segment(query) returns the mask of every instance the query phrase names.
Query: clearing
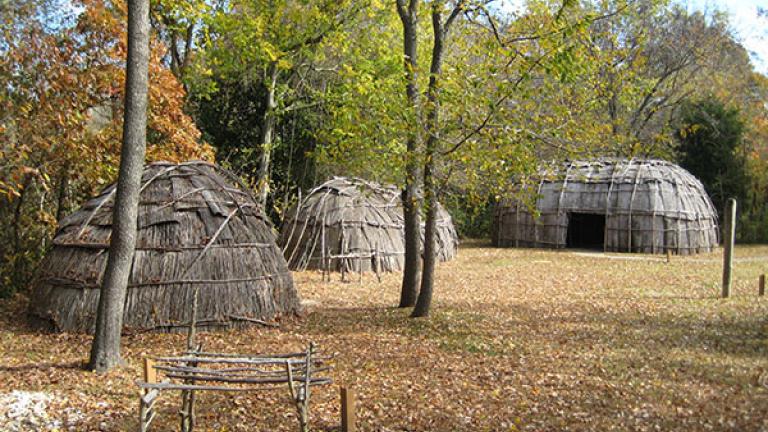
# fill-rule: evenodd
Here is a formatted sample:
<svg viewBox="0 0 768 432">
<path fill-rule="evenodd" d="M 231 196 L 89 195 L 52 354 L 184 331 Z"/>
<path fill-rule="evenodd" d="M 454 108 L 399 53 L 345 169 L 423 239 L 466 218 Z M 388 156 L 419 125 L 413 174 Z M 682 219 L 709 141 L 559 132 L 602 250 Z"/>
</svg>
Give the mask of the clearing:
<svg viewBox="0 0 768 432">
<path fill-rule="evenodd" d="M 368 273 L 363 281 L 323 283 L 319 272 L 295 273 L 295 282 L 308 305 L 306 317 L 281 321 L 280 327 L 200 334 L 205 350 L 235 352 L 277 352 L 303 349 L 311 339 L 325 352 L 335 354 L 333 379 L 357 390 L 359 428 L 366 431 L 665 430 L 768 430 L 768 297 L 757 298 L 757 276 L 768 271 L 768 246 L 737 246 L 732 299 L 719 299 L 720 253 L 671 259 L 605 259 L 603 255 L 524 249 L 496 249 L 470 241 L 455 260 L 438 266 L 433 316 L 426 320 L 407 319 L 407 312 L 393 308 L 399 297 L 399 274 L 386 275 L 380 284 Z M 0 305 L 0 395 L 9 398 L 13 390 L 46 394 L 47 424 L 52 429 L 123 431 L 136 429 L 138 388 L 133 383 L 139 376 L 142 355 L 178 353 L 184 346 L 185 334 L 127 334 L 122 347 L 128 366 L 103 376 L 81 370 L 91 344 L 88 336 L 68 334 L 52 335 L 33 332 L 21 323 L 27 300 L 21 296 Z M 295 431 L 297 421 L 286 391 L 252 395 L 199 394 L 198 431 Z M 318 387 L 313 394 L 311 417 L 314 430 L 336 430 L 339 416 L 338 389 L 334 386 Z M 179 395 L 163 394 L 154 431 L 178 429 Z M 13 430 L 4 409 L 0 405 L 0 430 Z M 609 254 L 618 257 L 648 256 Z"/>
</svg>

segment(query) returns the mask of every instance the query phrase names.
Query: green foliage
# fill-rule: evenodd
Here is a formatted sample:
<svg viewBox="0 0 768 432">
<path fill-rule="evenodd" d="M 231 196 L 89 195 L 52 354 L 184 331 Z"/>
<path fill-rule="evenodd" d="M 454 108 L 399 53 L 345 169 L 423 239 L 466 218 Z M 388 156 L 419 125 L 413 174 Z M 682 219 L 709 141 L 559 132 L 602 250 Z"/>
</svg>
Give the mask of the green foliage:
<svg viewBox="0 0 768 432">
<path fill-rule="evenodd" d="M 749 179 L 746 167 L 745 153 L 743 145 L 744 125 L 738 109 L 726 107 L 720 100 L 708 98 L 694 102 L 688 102 L 683 105 L 680 125 L 677 135 L 679 142 L 678 152 L 680 165 L 685 168 L 702 181 L 721 216 L 727 199 L 733 197 L 743 206 L 746 198 Z"/>
<path fill-rule="evenodd" d="M 297 0 L 275 1 L 236 1 L 222 5 L 203 18 L 201 49 L 185 78 L 192 94 L 191 105 L 203 132 L 219 150 L 219 160 L 242 174 L 254 189 L 270 191 L 267 202 L 267 212 L 278 220 L 298 188 L 306 188 L 315 182 L 315 162 L 309 158 L 316 146 L 315 132 L 324 122 L 324 105 L 328 102 L 327 86 L 339 68 L 338 50 L 345 45 L 345 27 L 355 19 L 362 5 L 356 2 L 336 1 L 309 2 Z"/>
<path fill-rule="evenodd" d="M 737 227 L 737 240 L 742 243 L 764 243 L 768 242 L 768 206 L 764 205 L 755 209 L 748 209 L 740 215 Z"/>
<path fill-rule="evenodd" d="M 217 158 L 219 163 L 239 174 L 243 180 L 255 190 L 261 148 L 259 144 L 260 123 L 264 112 L 263 102 L 265 89 L 260 84 L 220 78 L 216 81 L 213 92 L 203 97 L 199 94 L 192 95 L 191 102 L 194 108 L 197 123 L 203 133 L 203 138 L 217 149 Z M 321 121 L 313 110 L 296 110 L 280 117 L 276 125 L 277 141 L 273 151 L 272 172 L 273 192 L 270 196 L 268 208 L 271 217 L 278 220 L 299 189 L 307 189 L 315 185 L 315 160 L 310 156 L 317 143 L 311 130 Z"/>
<path fill-rule="evenodd" d="M 442 196 L 441 204 L 449 209 L 455 227 L 458 233 L 461 238 L 489 238 L 491 234 L 491 225 L 494 206 L 492 199 L 481 200 L 477 199 L 469 199 L 460 190 L 453 193 L 449 191 Z"/>
<path fill-rule="evenodd" d="M 400 24 L 391 2 L 383 3 L 372 3 L 358 23 L 356 32 L 347 34 L 343 44 L 339 44 L 337 54 L 342 60 L 326 96 L 326 116 L 315 131 L 318 141 L 318 148 L 312 153 L 325 175 L 339 174 L 357 176 L 398 184 L 402 184 L 406 134 L 414 114 L 408 106 L 404 93 L 402 47 Z"/>
<path fill-rule="evenodd" d="M 675 157 L 676 135 L 683 100 L 712 94 L 743 111 L 750 124 L 744 136 L 753 146 L 766 140 L 765 108 L 751 96 L 762 81 L 752 73 L 747 53 L 727 32 L 727 17 L 718 13 L 689 13 L 666 0 L 565 2 L 554 1 L 528 1 L 524 10 L 509 17 L 495 10 L 490 15 L 480 2 L 466 2 L 467 10 L 450 30 L 441 78 L 436 175 L 449 210 L 466 223 L 463 232 L 481 234 L 487 197 L 509 195 L 509 186 L 533 172 L 541 160 L 601 156 Z M 407 156 L 404 141 L 415 133 L 426 136 L 423 121 L 425 105 L 416 110 L 406 101 L 402 49 L 402 27 L 393 2 L 370 0 L 358 9 L 345 2 L 307 4 L 292 0 L 274 2 L 232 3 L 201 18 L 205 23 L 199 53 L 186 80 L 195 93 L 194 104 L 202 128 L 221 151 L 219 157 L 252 180 L 261 150 L 258 145 L 266 72 L 270 63 L 279 65 L 277 126 L 272 171 L 271 208 L 277 216 L 297 189 L 327 176 L 345 173 L 402 185 L 406 158 L 424 158 L 420 150 Z M 430 19 L 420 19 L 418 30 L 418 64 L 415 70 L 422 97 L 427 95 L 432 32 Z M 306 41 L 328 31 L 319 44 L 295 43 Z M 346 17 L 344 22 L 332 20 L 332 10 Z M 423 7 L 422 14 L 426 17 L 431 8 Z"/>
</svg>

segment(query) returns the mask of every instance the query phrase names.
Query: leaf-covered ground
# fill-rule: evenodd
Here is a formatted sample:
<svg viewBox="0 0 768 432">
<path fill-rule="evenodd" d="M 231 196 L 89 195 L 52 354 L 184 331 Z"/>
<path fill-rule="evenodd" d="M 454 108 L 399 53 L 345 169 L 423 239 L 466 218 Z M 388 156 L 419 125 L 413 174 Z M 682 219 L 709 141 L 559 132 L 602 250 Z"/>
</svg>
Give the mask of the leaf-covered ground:
<svg viewBox="0 0 768 432">
<path fill-rule="evenodd" d="M 369 274 L 362 283 L 322 282 L 320 272 L 295 273 L 296 282 L 307 305 L 306 317 L 282 321 L 279 328 L 262 328 L 201 335 L 207 350 L 232 352 L 278 352 L 302 349 L 310 339 L 335 356 L 334 381 L 354 388 L 358 396 L 359 428 L 367 431 L 664 430 L 768 431 L 768 298 L 757 298 L 757 276 L 768 271 L 768 247 L 738 247 L 732 299 L 718 299 L 721 259 L 719 254 L 666 258 L 644 255 L 602 254 L 490 248 L 476 242 L 462 248 L 459 259 L 438 266 L 434 311 L 429 319 L 409 320 L 406 311 L 395 309 L 399 293 L 399 275 L 387 275 L 380 284 Z M 0 395 L 19 390 L 53 395 L 47 411 L 67 429 L 120 431 L 136 429 L 139 366 L 143 355 L 176 353 L 184 346 L 184 335 L 132 334 L 124 338 L 125 367 L 104 376 L 82 371 L 91 337 L 71 334 L 52 335 L 33 332 L 23 325 L 24 298 L 0 303 Z M 199 429 L 221 431 L 296 430 L 296 419 L 286 391 L 247 395 L 202 394 L 199 398 Z M 338 429 L 338 390 L 337 385 L 319 388 L 313 394 L 312 425 L 315 430 Z M 177 430 L 179 395 L 165 394 L 154 430 Z"/>
</svg>

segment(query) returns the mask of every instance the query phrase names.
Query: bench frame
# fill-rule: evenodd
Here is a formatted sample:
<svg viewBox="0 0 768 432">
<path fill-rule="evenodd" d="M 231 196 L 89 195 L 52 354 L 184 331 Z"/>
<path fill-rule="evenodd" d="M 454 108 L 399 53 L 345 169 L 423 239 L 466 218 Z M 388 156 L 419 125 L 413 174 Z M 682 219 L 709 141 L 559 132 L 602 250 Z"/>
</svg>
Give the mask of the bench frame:
<svg viewBox="0 0 768 432">
<path fill-rule="evenodd" d="M 318 356 L 314 343 L 310 343 L 305 352 L 273 355 L 250 355 L 211 353 L 199 351 L 189 351 L 180 357 L 150 357 L 144 359 L 143 379 L 136 384 L 143 390 L 139 403 L 139 432 L 147 432 L 156 412 L 154 406 L 161 392 L 171 390 L 181 391 L 182 399 L 182 407 L 180 411 L 181 432 L 193 432 L 196 422 L 194 410 L 196 391 L 250 392 L 255 391 L 275 390 L 287 385 L 298 416 L 300 432 L 309 432 L 309 403 L 312 386 L 332 384 L 330 378 L 312 376 L 311 374 L 329 370 L 330 366 L 325 365 L 326 357 Z"/>
</svg>

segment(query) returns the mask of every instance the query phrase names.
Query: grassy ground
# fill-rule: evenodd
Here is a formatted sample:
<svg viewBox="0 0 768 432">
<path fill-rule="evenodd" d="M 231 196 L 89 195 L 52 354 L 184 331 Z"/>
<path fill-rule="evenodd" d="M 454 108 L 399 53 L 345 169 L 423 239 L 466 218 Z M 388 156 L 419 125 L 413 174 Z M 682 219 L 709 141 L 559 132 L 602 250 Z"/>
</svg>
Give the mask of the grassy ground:
<svg viewBox="0 0 768 432">
<path fill-rule="evenodd" d="M 359 396 L 359 426 L 365 431 L 666 430 L 768 431 L 768 298 L 757 298 L 757 276 L 768 271 L 768 247 L 738 247 L 732 299 L 719 300 L 720 254 L 674 257 L 670 264 L 662 257 L 619 254 L 604 255 L 513 249 L 493 249 L 477 242 L 462 248 L 459 259 L 439 266 L 433 315 L 429 319 L 409 320 L 407 312 L 393 308 L 399 296 L 399 275 L 387 275 L 380 284 L 367 275 L 362 283 L 323 283 L 318 272 L 295 273 L 296 284 L 308 305 L 306 317 L 283 321 L 279 329 L 261 328 L 202 335 L 206 349 L 234 352 L 276 352 L 301 349 L 310 339 L 335 356 L 334 380 L 354 388 Z M 184 335 L 134 334 L 123 338 L 127 367 L 103 376 L 81 370 L 91 338 L 80 335 L 49 335 L 32 332 L 19 323 L 25 303 L 23 297 L 0 305 L 0 393 L 13 390 L 48 391 L 58 399 L 50 408 L 54 416 L 71 420 L 75 430 L 132 430 L 136 428 L 137 388 L 141 355 L 172 353 L 184 347 Z M 295 417 L 286 392 L 251 395 L 202 394 L 199 401 L 200 430 L 233 431 L 295 430 Z M 312 417 L 315 430 L 334 430 L 338 422 L 337 386 L 315 390 Z M 155 430 L 177 429 L 178 395 L 164 396 Z"/>
</svg>

